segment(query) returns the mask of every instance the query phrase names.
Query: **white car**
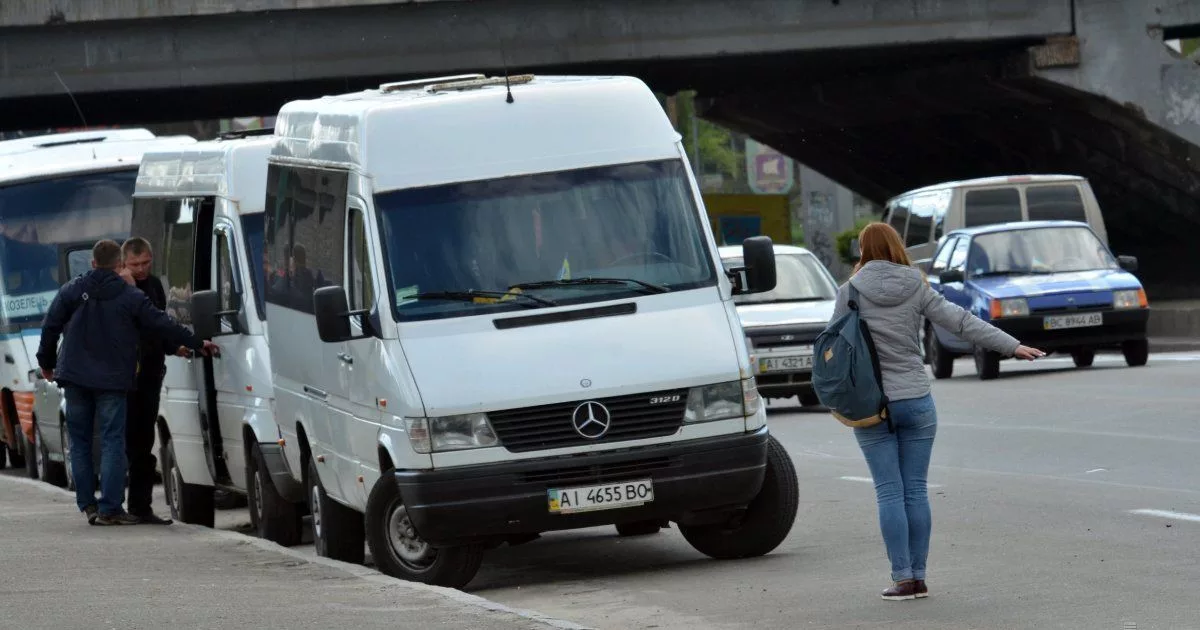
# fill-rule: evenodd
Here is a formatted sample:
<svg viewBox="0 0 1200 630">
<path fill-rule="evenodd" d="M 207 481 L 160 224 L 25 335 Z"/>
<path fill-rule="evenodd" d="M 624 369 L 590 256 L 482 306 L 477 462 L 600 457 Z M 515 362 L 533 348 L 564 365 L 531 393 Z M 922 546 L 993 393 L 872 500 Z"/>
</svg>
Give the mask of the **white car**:
<svg viewBox="0 0 1200 630">
<path fill-rule="evenodd" d="M 817 406 L 819 402 L 811 384 L 813 342 L 830 321 L 835 307 L 838 284 L 823 263 L 804 247 L 775 245 L 777 283 L 775 289 L 762 293 L 738 295 L 733 298 L 746 335 L 752 363 L 760 394 L 767 399 L 797 397 L 803 406 Z M 741 247 L 720 247 L 720 256 L 726 269 L 743 265 Z"/>
</svg>

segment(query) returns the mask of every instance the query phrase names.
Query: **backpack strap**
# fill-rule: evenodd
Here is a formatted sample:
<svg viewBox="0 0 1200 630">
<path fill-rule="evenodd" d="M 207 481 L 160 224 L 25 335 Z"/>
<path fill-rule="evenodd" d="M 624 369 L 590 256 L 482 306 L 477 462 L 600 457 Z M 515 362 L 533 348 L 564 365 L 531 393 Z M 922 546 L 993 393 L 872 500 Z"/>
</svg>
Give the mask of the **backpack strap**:
<svg viewBox="0 0 1200 630">
<path fill-rule="evenodd" d="M 887 422 L 889 433 L 894 433 L 894 427 L 888 409 L 890 401 L 883 391 L 883 383 L 881 366 L 877 349 L 867 324 L 861 317 L 859 320 L 860 330 L 871 358 L 873 372 L 880 389 L 881 399 L 881 406 L 880 413 Z M 853 310 L 858 311 L 859 309 L 857 301 L 859 297 L 859 291 L 848 281 L 848 307 Z"/>
<path fill-rule="evenodd" d="M 859 309 L 858 302 L 859 296 L 859 292 L 855 286 L 849 281 L 847 281 L 848 296 L 847 305 L 851 310 L 858 311 Z"/>
</svg>

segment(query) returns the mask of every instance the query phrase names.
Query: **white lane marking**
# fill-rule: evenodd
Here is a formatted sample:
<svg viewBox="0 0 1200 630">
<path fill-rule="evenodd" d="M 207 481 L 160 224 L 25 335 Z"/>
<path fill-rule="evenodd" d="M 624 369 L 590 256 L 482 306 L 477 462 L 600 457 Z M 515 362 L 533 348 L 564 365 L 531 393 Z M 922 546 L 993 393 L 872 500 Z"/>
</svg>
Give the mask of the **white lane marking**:
<svg viewBox="0 0 1200 630">
<path fill-rule="evenodd" d="M 1107 469 L 1103 468 L 1097 468 L 1095 469 L 1089 470 L 1084 473 L 1086 474 L 1090 474 L 1098 472 L 1107 471 Z"/>
<path fill-rule="evenodd" d="M 874 484 L 873 479 L 865 477 L 853 476 L 842 476 L 838 478 L 846 481 L 852 481 L 856 482 L 869 483 Z M 935 484 L 927 483 L 927 487 L 932 488 L 939 488 L 944 487 L 940 484 Z"/>
<path fill-rule="evenodd" d="M 1200 515 L 1187 513 L 1153 509 L 1137 509 L 1135 510 L 1129 510 L 1131 514 L 1150 516 L 1194 522 L 1200 522 Z"/>
<path fill-rule="evenodd" d="M 267 551 L 288 556 L 311 563 L 337 569 L 363 580 L 408 589 L 433 593 L 460 604 L 482 608 L 489 611 L 515 616 L 561 630 L 593 630 L 590 626 L 581 625 L 571 621 L 555 618 L 536 611 L 511 607 L 479 596 L 454 589 L 397 579 L 365 566 L 348 563 L 305 553 L 296 549 L 281 546 L 273 542 L 236 532 L 176 522 L 169 527 L 190 530 L 198 535 L 236 541 L 254 546 Z M 34 487 L 50 494 L 63 495 L 74 498 L 75 493 L 37 480 L 0 474 L 0 482 L 14 482 Z"/>
</svg>

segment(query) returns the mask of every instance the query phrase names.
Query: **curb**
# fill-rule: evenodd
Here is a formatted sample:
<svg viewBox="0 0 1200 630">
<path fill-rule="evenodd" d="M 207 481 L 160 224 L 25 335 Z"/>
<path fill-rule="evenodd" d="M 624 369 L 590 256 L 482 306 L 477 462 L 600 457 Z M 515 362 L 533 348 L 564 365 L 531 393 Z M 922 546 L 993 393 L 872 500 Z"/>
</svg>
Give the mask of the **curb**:
<svg viewBox="0 0 1200 630">
<path fill-rule="evenodd" d="M 254 545 L 260 549 L 286 556 L 311 564 L 319 565 L 339 570 L 362 580 L 441 596 L 461 605 L 478 607 L 491 612 L 512 615 L 528 621 L 536 622 L 558 630 L 595 630 L 594 628 L 566 620 L 555 618 L 535 611 L 513 608 L 479 596 L 448 588 L 407 581 L 392 577 L 370 568 L 305 553 L 256 537 L 225 530 L 213 529 L 197 525 L 175 522 L 172 526 L 215 539 Z M 74 492 L 30 478 L 0 475 L 0 482 L 12 482 L 39 489 L 47 493 L 74 499 Z"/>
</svg>

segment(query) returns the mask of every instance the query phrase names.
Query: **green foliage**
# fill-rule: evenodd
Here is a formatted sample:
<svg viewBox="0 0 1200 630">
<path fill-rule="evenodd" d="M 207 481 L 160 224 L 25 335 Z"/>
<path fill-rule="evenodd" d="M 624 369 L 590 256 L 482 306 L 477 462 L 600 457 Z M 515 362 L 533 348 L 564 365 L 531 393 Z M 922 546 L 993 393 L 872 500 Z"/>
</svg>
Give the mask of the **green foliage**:
<svg viewBox="0 0 1200 630">
<path fill-rule="evenodd" d="M 689 159 L 694 162 L 697 156 L 695 146 L 697 139 L 699 146 L 699 164 L 691 165 L 699 172 L 710 174 L 720 173 L 726 182 L 735 182 L 744 179 L 744 150 L 735 142 L 733 133 L 723 127 L 697 117 L 692 117 L 695 110 L 695 91 L 685 91 L 675 95 L 676 118 L 675 123 L 680 134 Z M 691 127 L 694 120 L 696 124 L 695 132 Z"/>
<path fill-rule="evenodd" d="M 836 235 L 835 239 L 835 243 L 837 254 L 840 260 L 847 264 L 853 264 L 857 262 L 857 259 L 851 255 L 851 243 L 867 225 L 873 221 L 873 219 L 865 218 L 858 220 L 853 228 L 844 231 Z"/>
<path fill-rule="evenodd" d="M 1191 55 L 1200 49 L 1200 38 L 1181 40 L 1181 52 L 1186 57 Z"/>
</svg>

